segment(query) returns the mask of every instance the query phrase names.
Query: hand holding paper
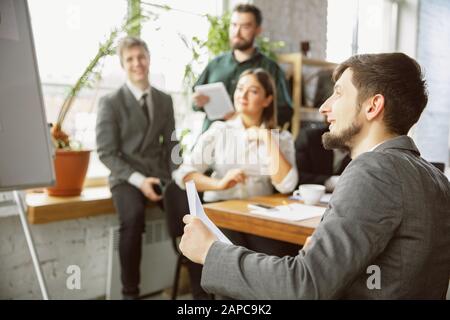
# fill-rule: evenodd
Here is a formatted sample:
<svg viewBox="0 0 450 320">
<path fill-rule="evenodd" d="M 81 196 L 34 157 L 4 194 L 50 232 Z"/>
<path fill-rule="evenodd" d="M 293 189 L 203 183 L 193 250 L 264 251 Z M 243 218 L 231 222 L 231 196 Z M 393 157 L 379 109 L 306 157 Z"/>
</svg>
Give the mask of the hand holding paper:
<svg viewBox="0 0 450 320">
<path fill-rule="evenodd" d="M 188 214 L 183 217 L 183 222 L 186 224 L 184 228 L 184 233 L 181 239 L 179 246 L 180 250 L 187 258 L 196 263 L 204 264 L 208 253 L 210 249 L 214 242 L 218 241 L 217 237 L 208 228 L 199 218 L 189 214 Z"/>
<path fill-rule="evenodd" d="M 196 189 L 195 183 L 192 181 L 186 182 L 186 188 L 190 213 L 190 214 L 199 218 L 208 228 L 212 232 L 216 235 L 219 240 L 225 243 L 232 244 L 231 242 L 222 232 L 208 217 L 205 213 Z"/>
<path fill-rule="evenodd" d="M 226 237 L 209 219 L 204 212 L 194 183 L 191 181 L 186 184 L 190 214 L 183 217 L 183 221 L 186 225 L 184 228 L 184 232 L 179 247 L 182 253 L 188 258 L 195 263 L 204 264 L 208 252 L 213 243 L 218 240 L 227 243 L 232 244 Z"/>
</svg>

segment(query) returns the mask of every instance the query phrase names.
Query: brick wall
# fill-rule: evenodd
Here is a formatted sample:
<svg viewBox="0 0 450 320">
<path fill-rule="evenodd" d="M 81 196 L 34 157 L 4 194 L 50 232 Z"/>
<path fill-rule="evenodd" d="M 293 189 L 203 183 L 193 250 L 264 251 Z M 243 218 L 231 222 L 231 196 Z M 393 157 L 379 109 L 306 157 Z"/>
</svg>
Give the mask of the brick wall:
<svg viewBox="0 0 450 320">
<path fill-rule="evenodd" d="M 103 298 L 105 294 L 106 284 L 109 243 L 109 228 L 118 225 L 118 220 L 115 214 L 99 216 L 30 226 L 48 289 L 50 299 L 90 299 Z M 18 215 L 0 218 L 0 299 L 38 299 L 42 298 L 33 266 Z M 69 265 L 78 265 L 81 270 L 81 289 L 68 290 L 66 286 L 66 281 L 69 276 L 66 272 Z M 161 216 L 161 211 L 157 209 L 148 211 L 146 219 L 152 219 Z"/>
<path fill-rule="evenodd" d="M 316 0 L 312 1 L 302 0 L 283 0 L 279 1 L 263 0 L 256 0 L 252 2 L 260 8 L 263 14 L 263 34 L 268 36 L 273 40 L 282 40 L 287 44 L 283 50 L 285 52 L 296 52 L 300 51 L 300 41 L 310 41 L 311 51 L 311 57 L 318 59 L 326 59 L 326 53 L 327 14 L 327 0 Z"/>
<path fill-rule="evenodd" d="M 109 228 L 118 223 L 115 214 L 102 216 L 30 226 L 32 232 L 44 275 L 47 284 L 50 297 L 56 299 L 91 299 L 104 296 L 106 285 L 107 257 Z M 0 218 L 0 299 L 41 299 L 41 295 L 29 252 L 18 216 Z M 69 265 L 78 265 L 81 270 L 81 290 L 70 290 L 66 288 L 67 277 L 66 270 Z"/>
</svg>

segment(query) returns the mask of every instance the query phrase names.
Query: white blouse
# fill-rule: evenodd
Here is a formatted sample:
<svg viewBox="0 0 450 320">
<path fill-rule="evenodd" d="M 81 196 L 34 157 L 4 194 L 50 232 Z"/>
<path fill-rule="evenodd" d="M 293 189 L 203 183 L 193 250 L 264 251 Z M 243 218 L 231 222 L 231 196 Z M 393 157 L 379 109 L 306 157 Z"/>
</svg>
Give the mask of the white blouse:
<svg viewBox="0 0 450 320">
<path fill-rule="evenodd" d="M 246 175 L 246 181 L 226 190 L 204 192 L 204 201 L 208 202 L 231 199 L 240 199 L 255 196 L 268 195 L 273 193 L 273 186 L 281 193 L 291 193 L 295 188 L 298 181 L 298 172 L 296 167 L 294 142 L 291 134 L 286 131 L 272 130 L 272 137 L 278 144 L 281 152 L 292 167 L 283 180 L 278 184 L 273 184 L 270 175 L 267 149 L 264 143 L 249 139 L 248 132 L 244 126 L 240 116 L 225 122 L 219 121 L 214 122 L 208 130 L 201 135 L 192 151 L 184 156 L 182 165 L 171 174 L 173 178 L 180 187 L 185 190 L 184 177 L 193 171 L 203 173 L 209 169 L 213 169 L 212 178 L 222 179 L 230 169 L 242 169 Z"/>
</svg>

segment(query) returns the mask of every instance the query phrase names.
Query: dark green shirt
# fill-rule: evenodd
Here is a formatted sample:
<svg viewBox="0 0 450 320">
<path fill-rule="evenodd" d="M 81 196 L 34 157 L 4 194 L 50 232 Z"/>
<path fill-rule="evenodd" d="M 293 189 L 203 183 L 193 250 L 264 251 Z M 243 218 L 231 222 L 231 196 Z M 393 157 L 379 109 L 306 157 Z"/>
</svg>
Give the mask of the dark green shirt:
<svg viewBox="0 0 450 320">
<path fill-rule="evenodd" d="M 278 119 L 278 124 L 283 125 L 286 121 L 290 121 L 292 114 L 292 103 L 287 88 L 284 73 L 277 63 L 260 52 L 256 48 L 254 55 L 249 59 L 240 63 L 236 60 L 232 51 L 223 54 L 218 56 L 211 61 L 209 63 L 198 79 L 194 86 L 218 82 L 223 82 L 232 101 L 234 93 L 240 74 L 247 69 L 256 68 L 262 68 L 269 72 L 275 80 L 277 93 Z M 206 118 L 203 124 L 203 131 L 207 131 L 212 121 Z M 199 111 L 204 110 L 194 106 L 194 110 Z"/>
</svg>

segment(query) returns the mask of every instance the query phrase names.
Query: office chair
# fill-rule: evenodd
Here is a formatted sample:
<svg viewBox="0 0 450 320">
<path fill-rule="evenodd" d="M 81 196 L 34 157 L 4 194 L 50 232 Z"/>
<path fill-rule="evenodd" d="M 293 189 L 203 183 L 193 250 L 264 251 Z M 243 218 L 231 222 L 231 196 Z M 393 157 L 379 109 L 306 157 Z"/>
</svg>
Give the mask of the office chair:
<svg viewBox="0 0 450 320">
<path fill-rule="evenodd" d="M 435 162 L 431 162 L 431 164 L 437 168 L 442 172 L 445 172 L 445 163 Z"/>
</svg>

